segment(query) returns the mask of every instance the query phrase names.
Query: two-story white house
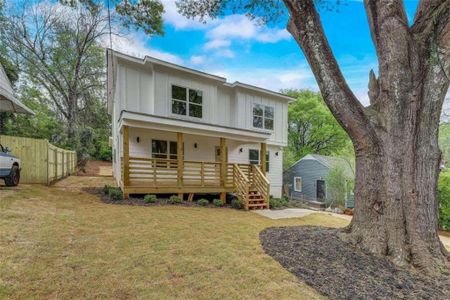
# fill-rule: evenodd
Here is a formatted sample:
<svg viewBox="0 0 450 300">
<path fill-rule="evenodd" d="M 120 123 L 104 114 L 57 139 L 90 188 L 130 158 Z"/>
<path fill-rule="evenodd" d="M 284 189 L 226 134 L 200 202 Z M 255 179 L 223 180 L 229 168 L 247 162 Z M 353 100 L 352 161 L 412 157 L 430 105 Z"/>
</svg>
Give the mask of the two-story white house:
<svg viewBox="0 0 450 300">
<path fill-rule="evenodd" d="M 287 129 L 288 105 L 293 99 L 280 93 L 238 82 L 228 83 L 224 78 L 167 62 L 148 56 L 143 59 L 129 56 L 112 50 L 107 50 L 108 80 L 108 110 L 112 117 L 113 173 L 126 198 L 130 194 L 165 194 L 174 193 L 180 195 L 189 194 L 189 200 L 196 193 L 220 193 L 221 199 L 225 199 L 226 193 L 235 193 L 246 208 L 268 208 L 269 194 L 279 198 L 282 193 L 282 175 L 283 147 L 287 146 Z"/>
</svg>

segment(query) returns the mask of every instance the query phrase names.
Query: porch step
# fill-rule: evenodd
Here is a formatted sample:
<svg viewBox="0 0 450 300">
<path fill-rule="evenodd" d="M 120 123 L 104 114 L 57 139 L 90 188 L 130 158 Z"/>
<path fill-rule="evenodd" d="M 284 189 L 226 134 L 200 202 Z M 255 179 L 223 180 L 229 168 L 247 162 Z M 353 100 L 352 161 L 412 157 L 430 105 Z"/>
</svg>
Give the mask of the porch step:
<svg viewBox="0 0 450 300">
<path fill-rule="evenodd" d="M 257 191 L 253 190 L 250 190 L 248 196 L 248 209 L 268 209 L 268 202 L 267 204 L 261 194 Z"/>
</svg>

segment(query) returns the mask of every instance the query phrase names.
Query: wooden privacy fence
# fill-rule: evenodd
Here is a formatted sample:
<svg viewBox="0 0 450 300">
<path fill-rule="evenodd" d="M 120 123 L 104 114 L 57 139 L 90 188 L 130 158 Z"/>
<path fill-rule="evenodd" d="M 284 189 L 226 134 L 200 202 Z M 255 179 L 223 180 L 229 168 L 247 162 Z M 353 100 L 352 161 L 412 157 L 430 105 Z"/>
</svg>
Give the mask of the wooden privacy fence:
<svg viewBox="0 0 450 300">
<path fill-rule="evenodd" d="M 21 183 L 36 183 L 49 184 L 54 181 L 72 174 L 75 172 L 77 163 L 76 158 L 76 152 L 62 149 L 50 144 L 47 140 L 10 136 L 0 135 L 0 144 L 11 149 L 13 155 L 17 156 L 21 162 Z"/>
</svg>

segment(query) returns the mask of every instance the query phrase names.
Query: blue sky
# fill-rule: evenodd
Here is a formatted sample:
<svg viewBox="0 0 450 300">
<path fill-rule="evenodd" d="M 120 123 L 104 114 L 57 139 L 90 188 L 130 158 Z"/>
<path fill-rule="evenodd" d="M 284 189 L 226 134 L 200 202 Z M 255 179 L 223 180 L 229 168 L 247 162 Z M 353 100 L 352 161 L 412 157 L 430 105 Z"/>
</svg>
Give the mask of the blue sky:
<svg viewBox="0 0 450 300">
<path fill-rule="evenodd" d="M 243 14 L 228 15 L 203 24 L 197 21 L 187 19 L 177 13 L 174 1 L 162 0 L 165 6 L 164 25 L 165 35 L 161 37 L 157 36 L 150 38 L 141 33 L 131 32 L 123 39 L 115 39 L 114 48 L 136 56 L 150 55 L 179 64 L 226 77 L 229 82 L 239 81 L 275 90 L 286 88 L 306 88 L 319 90 L 305 58 L 296 42 L 285 29 L 286 20 L 281 20 L 275 24 L 260 26 L 251 21 Z M 363 1 L 346 1 L 338 7 L 338 11 L 320 10 L 321 19 L 330 44 L 347 81 L 357 97 L 363 104 L 368 105 L 367 89 L 368 75 L 371 68 L 377 73 L 377 61 L 369 30 Z M 406 0 L 405 5 L 409 19 L 412 21 L 418 0 Z"/>
</svg>

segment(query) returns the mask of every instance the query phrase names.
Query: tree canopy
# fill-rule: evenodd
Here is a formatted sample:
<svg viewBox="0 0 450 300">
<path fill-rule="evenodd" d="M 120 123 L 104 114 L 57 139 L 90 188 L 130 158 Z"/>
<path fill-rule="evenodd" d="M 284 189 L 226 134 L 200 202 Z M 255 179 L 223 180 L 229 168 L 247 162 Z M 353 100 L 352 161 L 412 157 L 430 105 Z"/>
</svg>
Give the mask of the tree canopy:
<svg viewBox="0 0 450 300">
<path fill-rule="evenodd" d="M 283 92 L 297 100 L 289 105 L 288 116 L 288 147 L 285 152 L 285 159 L 284 166 L 287 167 L 307 154 L 312 153 L 326 155 L 341 155 L 352 156 L 351 142 L 348 136 L 335 119 L 321 97 L 320 93 L 307 90 L 292 90 L 285 90 Z"/>
</svg>

